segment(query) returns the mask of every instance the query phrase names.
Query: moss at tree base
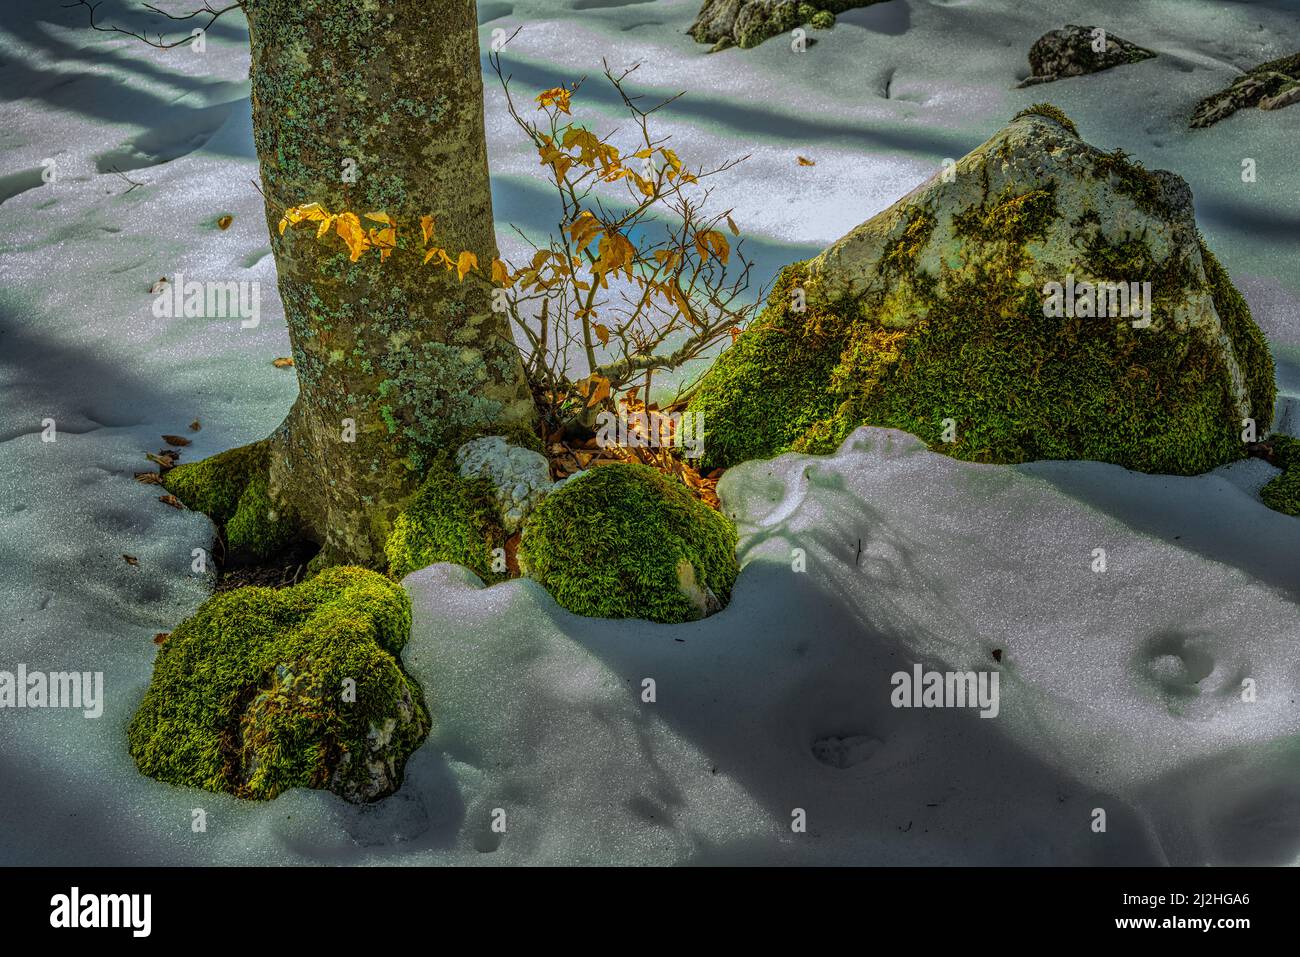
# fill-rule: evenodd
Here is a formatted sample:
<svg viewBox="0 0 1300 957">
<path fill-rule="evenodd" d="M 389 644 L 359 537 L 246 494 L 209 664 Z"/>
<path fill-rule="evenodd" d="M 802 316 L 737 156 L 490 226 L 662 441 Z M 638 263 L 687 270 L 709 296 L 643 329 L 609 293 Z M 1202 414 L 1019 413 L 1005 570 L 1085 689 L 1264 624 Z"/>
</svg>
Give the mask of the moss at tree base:
<svg viewBox="0 0 1300 957">
<path fill-rule="evenodd" d="M 335 567 L 300 585 L 284 589 L 249 587 L 213 596 L 175 630 L 158 652 L 151 683 L 129 727 L 130 752 L 143 774 L 174 784 L 230 793 L 242 798 L 269 799 L 292 787 L 327 788 L 352 801 L 374 801 L 399 787 L 406 760 L 428 733 L 430 722 L 419 688 L 402 670 L 398 656 L 410 634 L 410 604 L 402 588 L 373 572 L 353 567 Z"/>
<path fill-rule="evenodd" d="M 508 575 L 492 551 L 503 546 L 506 536 L 496 516 L 490 485 L 486 480 L 463 479 L 442 464 L 437 462 L 428 471 L 420 488 L 396 519 L 385 549 L 389 564 L 389 574 L 396 579 L 437 562 L 449 562 L 465 566 L 489 584 L 503 580 Z"/>
<path fill-rule="evenodd" d="M 255 561 L 270 558 L 289 545 L 298 530 L 297 522 L 275 507 L 268 495 L 269 441 L 262 441 L 226 451 L 198 462 L 179 465 L 167 472 L 163 479 L 164 486 L 189 508 L 207 514 L 221 530 L 228 562 Z"/>
<path fill-rule="evenodd" d="M 692 496 L 682 484 L 645 465 L 622 463 L 598 466 L 566 483 L 544 499 L 527 521 L 519 552 L 523 570 L 546 588 L 561 606 L 576 614 L 603 618 L 640 618 L 664 624 L 699 619 L 710 611 L 710 599 L 720 606 L 728 602 L 738 569 L 735 554 L 737 535 L 732 522 Z"/>
</svg>

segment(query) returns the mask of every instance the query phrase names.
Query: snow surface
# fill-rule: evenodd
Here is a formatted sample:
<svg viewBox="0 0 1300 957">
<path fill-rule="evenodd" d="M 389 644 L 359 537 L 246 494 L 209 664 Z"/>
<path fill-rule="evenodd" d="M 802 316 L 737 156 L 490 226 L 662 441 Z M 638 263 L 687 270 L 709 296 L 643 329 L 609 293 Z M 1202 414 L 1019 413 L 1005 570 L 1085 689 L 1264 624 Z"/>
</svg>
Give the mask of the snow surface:
<svg viewBox="0 0 1300 957">
<path fill-rule="evenodd" d="M 1040 463 L 1014 468 L 957 463 L 894 431 L 860 429 L 834 457 L 789 456 L 732 469 L 719 492 L 740 526 L 743 569 L 730 607 L 704 622 L 675 626 L 575 618 L 528 580 L 484 588 L 464 569 L 437 565 L 407 578 L 416 618 L 405 660 L 424 688 L 438 723 L 394 798 L 357 808 L 327 793 L 296 791 L 264 805 L 157 783 L 135 772 L 124 730 L 151 676 L 154 632 L 170 630 L 207 596 L 211 576 L 190 574 L 191 549 L 211 543 L 207 519 L 168 508 L 130 477 L 168 434 L 201 420 L 184 462 L 259 438 L 277 425 L 295 397 L 295 378 L 269 361 L 289 351 L 259 199 L 249 117 L 246 38 L 241 21 L 223 18 L 202 53 L 154 50 L 85 28 L 81 12 L 34 0 L 8 0 L 0 10 L 0 478 L 0 668 L 104 671 L 108 699 L 99 721 L 62 711 L 0 711 L 0 863 L 1175 863 L 1294 863 L 1300 860 L 1300 521 L 1264 509 L 1256 491 L 1275 471 L 1253 460 L 1193 478 L 1141 475 L 1094 463 Z M 699 1 L 484 0 L 482 37 L 523 26 L 505 53 L 518 96 L 589 74 L 577 103 L 617 126 L 621 118 L 599 78 L 602 54 L 616 70 L 639 62 L 638 90 L 689 95 L 658 117 L 684 159 L 708 165 L 751 153 L 745 164 L 713 182 L 719 208 L 734 207 L 762 279 L 843 234 L 982 141 L 1026 104 L 1047 98 L 1067 110 L 1090 142 L 1181 173 L 1193 187 L 1202 228 L 1273 342 L 1283 392 L 1300 397 L 1300 173 L 1294 161 L 1300 110 L 1242 113 L 1205 132 L 1184 128 L 1193 103 L 1255 62 L 1292 52 L 1300 4 L 1095 0 L 1084 15 L 1045 0 L 896 0 L 847 15 L 802 56 L 779 41 L 709 56 L 684 34 Z M 1017 92 L 1032 41 L 1066 21 L 1098 23 L 1160 56 L 1097 75 Z M 547 194 L 489 76 L 488 126 L 501 245 L 517 251 L 508 223 L 534 236 L 548 228 Z M 228 319 L 155 319 L 149 287 L 177 270 L 195 278 L 261 280 L 263 320 L 255 330 Z M 1001 714 L 891 708 L 889 675 L 918 662 L 935 669 L 997 669 Z M 106 0 L 102 18 L 143 24 L 124 0 Z M 1242 158 L 1256 159 L 1258 183 L 1240 182 Z M 1240 701 L 1241 678 L 1257 679 L 1258 700 Z M 489 830 L 493 808 L 506 809 L 506 835 Z M 791 833 L 792 809 L 807 811 L 807 834 Z M 1104 836 L 1089 829 L 1095 807 L 1108 811 Z M 1091 571 L 1093 548 L 1107 549 L 1108 571 Z M 45 417 L 58 422 L 57 442 L 39 440 Z M 207 832 L 191 831 L 192 809 L 208 811 Z M 43 159 L 56 160 L 57 182 L 41 182 Z M 643 679 L 656 680 L 657 702 L 641 702 Z M 791 570 L 794 548 L 806 553 L 806 573 Z"/>
</svg>

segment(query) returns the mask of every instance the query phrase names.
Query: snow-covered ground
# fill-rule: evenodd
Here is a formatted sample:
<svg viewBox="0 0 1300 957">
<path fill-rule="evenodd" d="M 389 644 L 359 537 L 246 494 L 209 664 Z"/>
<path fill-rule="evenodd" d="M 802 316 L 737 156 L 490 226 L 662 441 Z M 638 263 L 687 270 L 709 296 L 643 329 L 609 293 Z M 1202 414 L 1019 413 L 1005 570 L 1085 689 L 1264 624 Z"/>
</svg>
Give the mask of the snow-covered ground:
<svg viewBox="0 0 1300 957">
<path fill-rule="evenodd" d="M 294 792 L 260 805 L 142 778 L 125 752 L 125 728 L 151 676 L 154 632 L 170 630 L 206 596 L 211 580 L 190 572 L 191 550 L 211 542 L 206 518 L 166 508 L 131 477 L 168 434 L 201 420 L 186 462 L 264 436 L 283 418 L 297 386 L 270 362 L 289 350 L 256 189 L 242 21 L 222 19 L 203 53 L 155 50 L 84 27 L 82 12 L 38 0 L 6 0 L 0 25 L 0 669 L 104 671 L 105 714 L 0 709 L 0 863 L 479 862 L 1296 863 L 1300 845 L 1300 521 L 1264 509 L 1255 493 L 1274 471 L 1254 460 L 1194 478 L 1144 476 L 1089 462 L 993 467 L 953 462 L 895 431 L 859 430 L 834 457 L 788 456 L 731 470 L 719 492 L 740 526 L 743 570 L 730 608 L 707 621 L 677 627 L 574 618 L 527 580 L 484 589 L 461 569 L 439 565 L 408 577 L 416 618 L 406 657 L 439 721 L 395 797 L 359 808 L 326 793 Z M 684 34 L 699 0 L 483 0 L 482 35 L 523 27 L 505 54 L 520 95 L 589 74 L 576 106 L 619 122 L 598 72 L 639 62 L 639 90 L 689 95 L 659 116 L 684 160 L 708 165 L 750 153 L 742 167 L 714 181 L 716 204 L 734 207 L 763 277 L 841 235 L 985 139 L 1025 104 L 1048 98 L 1070 113 L 1088 141 L 1181 173 L 1194 189 L 1201 226 L 1273 343 L 1283 392 L 1300 396 L 1300 110 L 1243 113 L 1205 132 L 1185 129 L 1191 106 L 1247 65 L 1294 51 L 1300 3 L 1098 0 L 1067 16 L 1052 0 L 895 0 L 848 14 L 803 55 L 779 41 L 709 56 Z M 1032 41 L 1063 21 L 1097 23 L 1160 54 L 1154 61 L 1018 92 Z M 549 225 L 535 157 L 521 143 L 489 78 L 488 124 L 501 243 L 511 249 L 509 222 L 536 233 Z M 195 277 L 262 281 L 263 322 L 154 318 L 149 286 L 179 271 Z M 893 709 L 889 676 L 913 667 L 998 671 L 1001 711 Z M 125 23 L 131 3 L 106 0 L 100 16 Z M 1241 182 L 1242 159 L 1256 160 L 1257 182 Z M 505 835 L 490 830 L 493 808 L 506 811 Z M 193 808 L 207 810 L 207 832 L 192 831 Z M 40 441 L 45 418 L 56 420 L 57 442 Z M 807 833 L 791 831 L 794 809 L 806 812 Z M 642 702 L 643 679 L 655 679 L 656 702 Z M 1107 811 L 1106 833 L 1092 831 L 1097 807 Z"/>
</svg>

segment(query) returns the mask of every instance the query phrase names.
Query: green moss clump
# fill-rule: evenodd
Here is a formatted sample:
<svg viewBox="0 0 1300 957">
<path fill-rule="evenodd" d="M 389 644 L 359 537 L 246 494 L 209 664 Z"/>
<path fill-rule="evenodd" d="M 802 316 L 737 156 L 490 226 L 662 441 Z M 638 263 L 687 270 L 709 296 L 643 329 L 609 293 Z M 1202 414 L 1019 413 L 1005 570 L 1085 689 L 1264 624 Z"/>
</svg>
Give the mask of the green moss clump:
<svg viewBox="0 0 1300 957">
<path fill-rule="evenodd" d="M 261 560 L 273 556 L 289 544 L 298 528 L 292 517 L 275 508 L 268 497 L 269 443 L 265 440 L 226 451 L 198 462 L 179 465 L 167 472 L 162 484 L 187 507 L 207 514 L 222 531 L 228 562 L 250 559 Z"/>
<path fill-rule="evenodd" d="M 1059 216 L 1055 195 L 1055 183 L 1046 188 L 1037 189 L 1018 195 L 1009 193 L 978 206 L 974 206 L 955 217 L 954 224 L 956 233 L 966 239 L 987 243 L 994 242 L 1020 245 L 1030 239 L 1042 239 L 1051 224 Z"/>
<path fill-rule="evenodd" d="M 1274 463 L 1283 471 L 1263 487 L 1260 494 L 1263 503 L 1274 510 L 1290 516 L 1300 516 L 1300 439 L 1284 435 L 1270 436 L 1269 443 L 1273 448 Z"/>
<path fill-rule="evenodd" d="M 841 342 L 851 323 L 842 311 L 799 313 L 794 306 L 794 293 L 805 288 L 804 262 L 785 267 L 775 281 L 765 309 L 755 324 L 730 347 L 707 372 L 689 407 L 692 414 L 703 415 L 705 471 L 771 455 L 790 446 L 807 430 L 834 413 L 839 403 L 825 388 L 838 359 Z"/>
<path fill-rule="evenodd" d="M 1167 212 L 1163 191 L 1159 179 L 1139 162 L 1132 160 L 1124 150 L 1118 148 L 1108 153 L 1102 153 L 1094 159 L 1094 173 L 1101 178 L 1112 178 L 1116 189 L 1130 197 L 1139 208 L 1146 212 L 1156 215 Z"/>
<path fill-rule="evenodd" d="M 441 462 L 430 467 L 420 488 L 395 520 L 385 548 L 391 576 L 398 580 L 411 572 L 438 562 L 448 562 L 466 566 L 488 584 L 504 580 L 508 573 L 494 570 L 493 549 L 503 547 L 506 536 L 496 516 L 489 483 L 483 479 L 462 479 Z"/>
<path fill-rule="evenodd" d="M 1273 451 L 1273 462 L 1281 469 L 1288 471 L 1295 469 L 1300 469 L 1300 439 L 1287 435 L 1272 435 L 1268 441 Z"/>
<path fill-rule="evenodd" d="M 1202 262 L 1214 304 L 1224 328 L 1231 341 L 1244 377 L 1250 399 L 1251 414 L 1260 430 L 1270 427 L 1273 419 L 1276 396 L 1275 366 L 1265 338 L 1253 319 L 1246 301 L 1232 283 L 1226 271 L 1205 244 L 1201 241 Z"/>
<path fill-rule="evenodd" d="M 1013 121 L 1026 116 L 1035 115 L 1046 117 L 1056 122 L 1077 137 L 1079 133 L 1077 126 L 1061 109 L 1053 104 L 1045 102 L 1034 104 L 1016 114 Z"/>
<path fill-rule="evenodd" d="M 327 788 L 353 801 L 373 800 L 392 792 L 400 783 L 406 760 L 426 735 L 431 723 L 418 686 L 403 671 L 397 658 L 410 633 L 410 601 L 399 585 L 365 569 L 338 565 L 295 587 L 280 589 L 249 587 L 214 595 L 174 631 L 158 652 L 150 685 L 128 729 L 130 752 L 143 774 L 174 784 L 230 793 L 243 798 L 270 799 L 292 787 Z"/>
<path fill-rule="evenodd" d="M 646 465 L 621 463 L 597 467 L 553 491 L 529 517 L 520 546 L 521 565 L 566 609 L 580 615 L 609 618 L 638 618 L 671 624 L 698 618 L 706 611 L 700 605 L 710 591 L 720 605 L 727 604 L 738 570 L 735 554 L 737 534 L 731 521 L 692 496 L 683 485 Z"/>
<path fill-rule="evenodd" d="M 743 7 L 737 18 L 735 29 L 735 38 L 738 46 L 744 49 L 753 48 L 770 38 L 794 29 L 802 22 L 800 16 L 798 6 L 794 3 L 774 3 L 772 4 L 753 4 Z"/>
</svg>

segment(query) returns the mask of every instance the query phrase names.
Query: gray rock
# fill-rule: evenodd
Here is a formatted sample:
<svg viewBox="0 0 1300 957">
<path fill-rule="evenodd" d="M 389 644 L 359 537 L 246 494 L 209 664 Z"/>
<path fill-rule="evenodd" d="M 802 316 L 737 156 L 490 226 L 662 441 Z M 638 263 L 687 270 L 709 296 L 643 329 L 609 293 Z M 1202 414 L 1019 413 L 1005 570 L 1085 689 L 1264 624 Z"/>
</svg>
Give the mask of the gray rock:
<svg viewBox="0 0 1300 957">
<path fill-rule="evenodd" d="M 1151 58 L 1156 54 L 1110 33 L 1093 26 L 1068 25 L 1062 29 L 1049 32 L 1035 42 L 1029 53 L 1031 76 L 1020 83 L 1021 88 L 1069 77 L 1084 75 Z M 1103 38 L 1105 49 L 1099 52 L 1093 48 Z"/>
<path fill-rule="evenodd" d="M 752 48 L 771 38 L 817 20 L 816 27 L 826 28 L 828 15 L 833 16 L 851 9 L 869 6 L 885 0 L 867 0 L 863 2 L 851 0 L 742 0 L 705 0 L 698 15 L 688 32 L 697 42 L 712 44 L 711 53 L 734 46 Z"/>
<path fill-rule="evenodd" d="M 1276 110 L 1300 101 L 1300 53 L 1259 65 L 1238 78 L 1228 87 L 1203 99 L 1197 106 L 1190 122 L 1191 128 L 1203 128 L 1211 126 L 1241 109 L 1256 107 L 1266 110 Z"/>
<path fill-rule="evenodd" d="M 536 451 L 510 445 L 502 436 L 489 436 L 469 441 L 458 450 L 455 457 L 461 478 L 485 478 L 491 484 L 500 519 L 506 532 L 511 533 L 517 530 L 534 507 L 553 489 L 547 458 Z"/>
</svg>

